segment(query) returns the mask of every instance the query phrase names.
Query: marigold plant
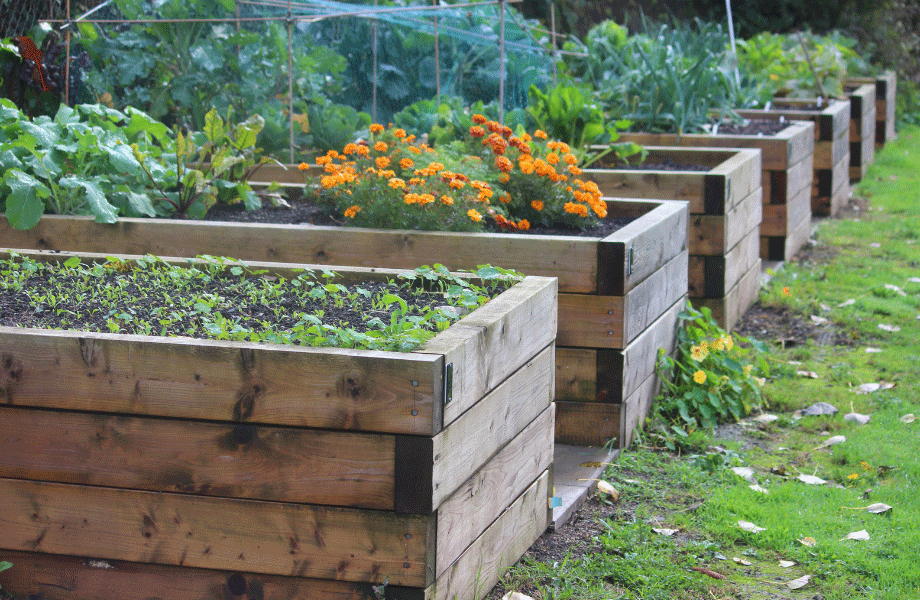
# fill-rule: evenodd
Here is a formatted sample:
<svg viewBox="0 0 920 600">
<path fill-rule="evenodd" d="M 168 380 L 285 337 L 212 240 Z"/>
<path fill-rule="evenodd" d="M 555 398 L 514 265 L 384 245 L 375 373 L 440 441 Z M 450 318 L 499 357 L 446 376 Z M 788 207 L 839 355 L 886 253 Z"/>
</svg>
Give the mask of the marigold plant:
<svg viewBox="0 0 920 600">
<path fill-rule="evenodd" d="M 357 226 L 462 231 L 492 230 L 525 231 L 535 225 L 581 229 L 592 226 L 607 215 L 607 207 L 596 184 L 581 179 L 576 157 L 566 143 L 550 140 L 542 130 L 518 135 L 509 128 L 475 114 L 465 139 L 434 148 L 421 143 L 401 129 L 374 124 L 369 128 L 369 140 L 346 145 L 341 152 L 331 151 L 315 160 L 323 170 L 316 192 L 318 199 L 332 204 L 344 224 Z M 306 172 L 308 165 L 302 164 L 300 168 Z"/>
</svg>

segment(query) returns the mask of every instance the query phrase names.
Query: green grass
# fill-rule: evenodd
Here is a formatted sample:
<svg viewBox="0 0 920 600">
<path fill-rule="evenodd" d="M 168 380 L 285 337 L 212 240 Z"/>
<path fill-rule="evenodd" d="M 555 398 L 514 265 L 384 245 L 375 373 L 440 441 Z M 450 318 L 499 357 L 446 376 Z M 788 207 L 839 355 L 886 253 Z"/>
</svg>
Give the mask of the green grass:
<svg viewBox="0 0 920 600">
<path fill-rule="evenodd" d="M 781 419 L 768 425 L 750 425 L 744 438 L 749 443 L 717 441 L 727 450 L 706 455 L 706 446 L 715 442 L 697 433 L 687 454 L 679 457 L 640 444 L 623 454 L 604 476 L 620 491 L 620 509 L 600 537 L 601 551 L 553 565 L 526 558 L 509 572 L 504 581 L 507 589 L 529 589 L 536 599 L 799 598 L 900 600 L 920 597 L 920 351 L 920 282 L 910 280 L 920 276 L 920 128 L 912 127 L 882 149 L 856 193 L 869 200 L 869 209 L 855 218 L 826 220 L 819 225 L 814 256 L 824 258 L 785 265 L 762 292 L 761 303 L 788 307 L 808 321 L 812 314 L 828 319 L 855 345 L 774 347 L 769 355 L 775 367 L 765 390 L 769 411 Z M 792 412 L 818 401 L 830 402 L 841 410 L 836 416 L 794 418 Z M 751 466 L 760 485 L 770 490 L 767 495 L 756 492 L 728 467 Z M 894 388 L 858 395 L 855 387 L 872 382 L 894 382 Z M 851 509 L 879 502 L 894 507 L 884 516 Z M 850 411 L 871 415 L 871 423 L 860 426 L 842 419 Z M 809 574 L 812 582 L 800 590 L 789 590 L 784 582 Z M 807 485 L 795 479 L 800 473 L 822 477 L 831 485 Z M 829 435 L 845 435 L 846 441 L 830 448 L 816 449 Z M 766 529 L 748 534 L 736 525 L 740 518 Z M 864 529 L 871 535 L 868 541 L 846 540 L 847 534 Z M 652 526 L 680 529 L 669 538 L 653 533 Z M 720 581 L 690 568 L 708 568 L 727 577 Z M 815 371 L 817 380 L 796 375 L 798 370 Z M 779 568 L 778 560 L 796 561 L 792 568 Z M 910 412 L 919 416 L 913 424 L 901 421 Z M 878 324 L 900 327 L 895 333 L 879 329 Z M 798 542 L 807 536 L 817 540 L 813 547 Z M 736 563 L 734 557 L 750 561 L 750 566 Z M 697 510 L 685 509 L 702 500 Z M 866 347 L 882 350 L 867 354 Z"/>
</svg>

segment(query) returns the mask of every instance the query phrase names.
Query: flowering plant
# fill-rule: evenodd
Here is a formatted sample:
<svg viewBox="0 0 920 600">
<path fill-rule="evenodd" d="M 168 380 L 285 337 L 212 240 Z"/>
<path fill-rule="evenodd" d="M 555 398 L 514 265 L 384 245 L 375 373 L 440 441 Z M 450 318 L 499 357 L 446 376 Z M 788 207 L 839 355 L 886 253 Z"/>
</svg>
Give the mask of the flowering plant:
<svg viewBox="0 0 920 600">
<path fill-rule="evenodd" d="M 767 349 L 760 341 L 727 334 L 713 321 L 711 312 L 706 306 L 697 312 L 689 302 L 679 318 L 685 325 L 678 330 L 678 344 L 676 358 L 659 351 L 658 371 L 662 378 L 664 388 L 658 403 L 658 412 L 672 423 L 671 430 L 682 437 L 699 426 L 714 428 L 717 423 L 731 418 L 738 419 L 749 413 L 763 402 L 762 387 L 769 372 L 766 360 L 762 355 Z"/>
<path fill-rule="evenodd" d="M 549 140 L 543 131 L 515 135 L 510 128 L 473 114 L 473 123 L 464 139 L 435 148 L 419 143 L 402 129 L 372 124 L 367 142 L 347 144 L 342 152 L 331 151 L 315 160 L 325 173 L 319 178 L 318 199 L 332 204 L 349 225 L 362 226 L 462 231 L 476 231 L 488 228 L 510 231 L 525 231 L 536 225 L 582 229 L 594 225 L 608 213 L 597 185 L 577 178 L 581 172 L 567 143 Z M 303 162 L 301 171 L 310 167 Z"/>
</svg>

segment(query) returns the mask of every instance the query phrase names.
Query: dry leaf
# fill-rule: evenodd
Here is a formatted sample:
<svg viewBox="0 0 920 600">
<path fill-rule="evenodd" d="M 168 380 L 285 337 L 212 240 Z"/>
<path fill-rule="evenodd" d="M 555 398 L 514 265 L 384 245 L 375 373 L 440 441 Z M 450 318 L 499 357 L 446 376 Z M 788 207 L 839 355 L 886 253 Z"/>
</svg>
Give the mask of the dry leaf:
<svg viewBox="0 0 920 600">
<path fill-rule="evenodd" d="M 715 579 L 721 580 L 726 579 L 726 576 L 708 569 L 700 567 L 692 567 L 691 565 L 690 569 L 704 574 Z"/>
<path fill-rule="evenodd" d="M 792 590 L 799 589 L 806 586 L 810 582 L 811 576 L 809 575 L 805 575 L 801 577 L 790 581 L 786 583 L 787 587 Z"/>
<path fill-rule="evenodd" d="M 871 419 L 871 416 L 852 412 L 844 415 L 844 420 L 857 423 L 863 425 L 869 423 Z"/>
<path fill-rule="evenodd" d="M 747 481 L 751 483 L 756 483 L 756 479 L 754 477 L 754 471 L 749 467 L 732 467 L 731 470 L 737 475 L 741 477 Z"/>
<path fill-rule="evenodd" d="M 878 328 L 884 331 L 889 332 L 898 332 L 902 329 L 898 326 L 889 324 L 878 324 Z"/>
<path fill-rule="evenodd" d="M 920 277 L 910 277 L 908 280 L 909 282 L 916 283 L 920 283 Z"/>
<path fill-rule="evenodd" d="M 892 510 L 892 507 L 886 504 L 882 503 L 876 503 L 866 507 L 866 511 L 873 514 L 882 514 Z"/>
<path fill-rule="evenodd" d="M 880 383 L 866 383 L 859 386 L 854 389 L 855 392 L 861 394 L 871 393 L 876 391 L 890 389 L 896 385 L 894 383 L 884 382 Z"/>
<path fill-rule="evenodd" d="M 765 530 L 765 528 L 759 527 L 752 523 L 744 520 L 738 520 L 738 527 L 747 532 L 757 533 Z"/>
<path fill-rule="evenodd" d="M 597 485 L 597 489 L 599 493 L 609 496 L 611 500 L 615 502 L 618 501 L 619 494 L 617 490 L 609 483 L 603 480 L 599 480 Z"/>
<path fill-rule="evenodd" d="M 778 565 L 782 568 L 789 568 L 796 565 L 797 563 L 793 561 L 785 560 L 780 560 Z"/>
<path fill-rule="evenodd" d="M 732 560 L 737 563 L 746 566 L 750 566 L 753 564 L 749 561 L 745 560 L 738 557 L 733 557 Z"/>
<path fill-rule="evenodd" d="M 812 475 L 800 474 L 797 479 L 807 484 L 812 485 L 822 485 L 827 483 L 826 481 L 819 477 Z"/>
<path fill-rule="evenodd" d="M 903 296 L 907 296 L 907 295 L 903 290 L 903 289 L 898 286 L 890 284 L 884 284 L 884 287 L 889 290 L 894 291 L 899 295 Z"/>
<path fill-rule="evenodd" d="M 901 423 L 909 424 L 915 421 L 915 415 L 911 413 L 908 413 L 900 418 Z"/>
<path fill-rule="evenodd" d="M 819 378 L 818 374 L 813 371 L 805 371 L 801 370 L 796 372 L 797 375 L 816 379 Z"/>
<path fill-rule="evenodd" d="M 787 364 L 795 366 L 799 366 L 803 364 L 802 362 L 798 361 L 791 360 L 787 362 Z"/>
<path fill-rule="evenodd" d="M 515 591 L 507 593 L 503 596 L 501 600 L 535 600 L 532 597 Z"/>
<path fill-rule="evenodd" d="M 856 299 L 849 299 L 837 305 L 838 308 L 841 308 L 852 305 L 856 303 Z"/>
<path fill-rule="evenodd" d="M 815 450 L 824 448 L 828 447 L 842 443 L 846 441 L 846 437 L 842 435 L 837 435 L 829 438 L 822 443 L 822 444 L 815 448 Z"/>
<path fill-rule="evenodd" d="M 819 316 L 811 315 L 810 317 L 811 321 L 819 325 L 825 325 L 831 322 L 827 319 Z"/>
<path fill-rule="evenodd" d="M 865 350 L 866 353 L 879 353 L 883 352 L 883 350 L 878 348 L 868 347 Z"/>
<path fill-rule="evenodd" d="M 660 535 L 665 536 L 671 536 L 679 531 L 678 529 L 658 528 L 652 528 L 652 531 Z"/>
<path fill-rule="evenodd" d="M 778 416 L 771 414 L 763 414 L 754 418 L 753 420 L 759 423 L 767 424 L 778 420 L 779 418 Z"/>
<path fill-rule="evenodd" d="M 817 542 L 815 538 L 807 536 L 797 540 L 797 541 L 803 545 L 808 546 L 806 547 L 811 547 L 815 546 Z"/>
<path fill-rule="evenodd" d="M 841 541 L 846 540 L 866 541 L 870 539 L 870 537 L 867 531 L 865 529 L 858 531 L 849 533 L 846 537 L 841 539 Z"/>
<path fill-rule="evenodd" d="M 748 487 L 753 490 L 760 493 L 765 494 L 769 494 L 769 490 L 768 490 L 757 484 L 753 484 Z"/>
</svg>

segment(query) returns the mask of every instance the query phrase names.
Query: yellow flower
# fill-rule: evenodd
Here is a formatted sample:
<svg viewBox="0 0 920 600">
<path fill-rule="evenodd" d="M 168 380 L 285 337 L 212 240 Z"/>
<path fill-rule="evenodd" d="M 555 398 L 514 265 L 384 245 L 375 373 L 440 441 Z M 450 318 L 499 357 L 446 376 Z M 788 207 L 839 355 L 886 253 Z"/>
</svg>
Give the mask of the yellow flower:
<svg viewBox="0 0 920 600">
<path fill-rule="evenodd" d="M 706 382 L 707 377 L 705 372 L 701 370 L 697 370 L 693 376 L 694 381 L 698 384 L 702 384 Z"/>
<path fill-rule="evenodd" d="M 847 479 L 852 481 L 858 479 L 859 475 L 858 473 L 853 473 L 849 475 L 848 474 Z"/>
<path fill-rule="evenodd" d="M 697 345 L 691 347 L 691 357 L 694 361 L 699 362 L 703 361 L 707 357 L 709 353 L 707 347 L 704 345 L 695 346 Z"/>
<path fill-rule="evenodd" d="M 711 346 L 712 350 L 719 352 L 723 351 L 724 345 L 723 338 L 719 337 L 712 342 Z"/>
<path fill-rule="evenodd" d="M 746 377 L 750 377 L 753 367 L 753 365 L 745 365 L 743 368 L 743 372 L 745 376 Z"/>
<path fill-rule="evenodd" d="M 860 465 L 863 470 L 868 472 L 872 469 L 871 465 L 868 462 L 864 461 L 860 461 Z"/>
<path fill-rule="evenodd" d="M 733 349 L 734 343 L 732 338 L 729 334 L 723 338 L 723 341 L 726 351 L 729 351 Z"/>
</svg>

